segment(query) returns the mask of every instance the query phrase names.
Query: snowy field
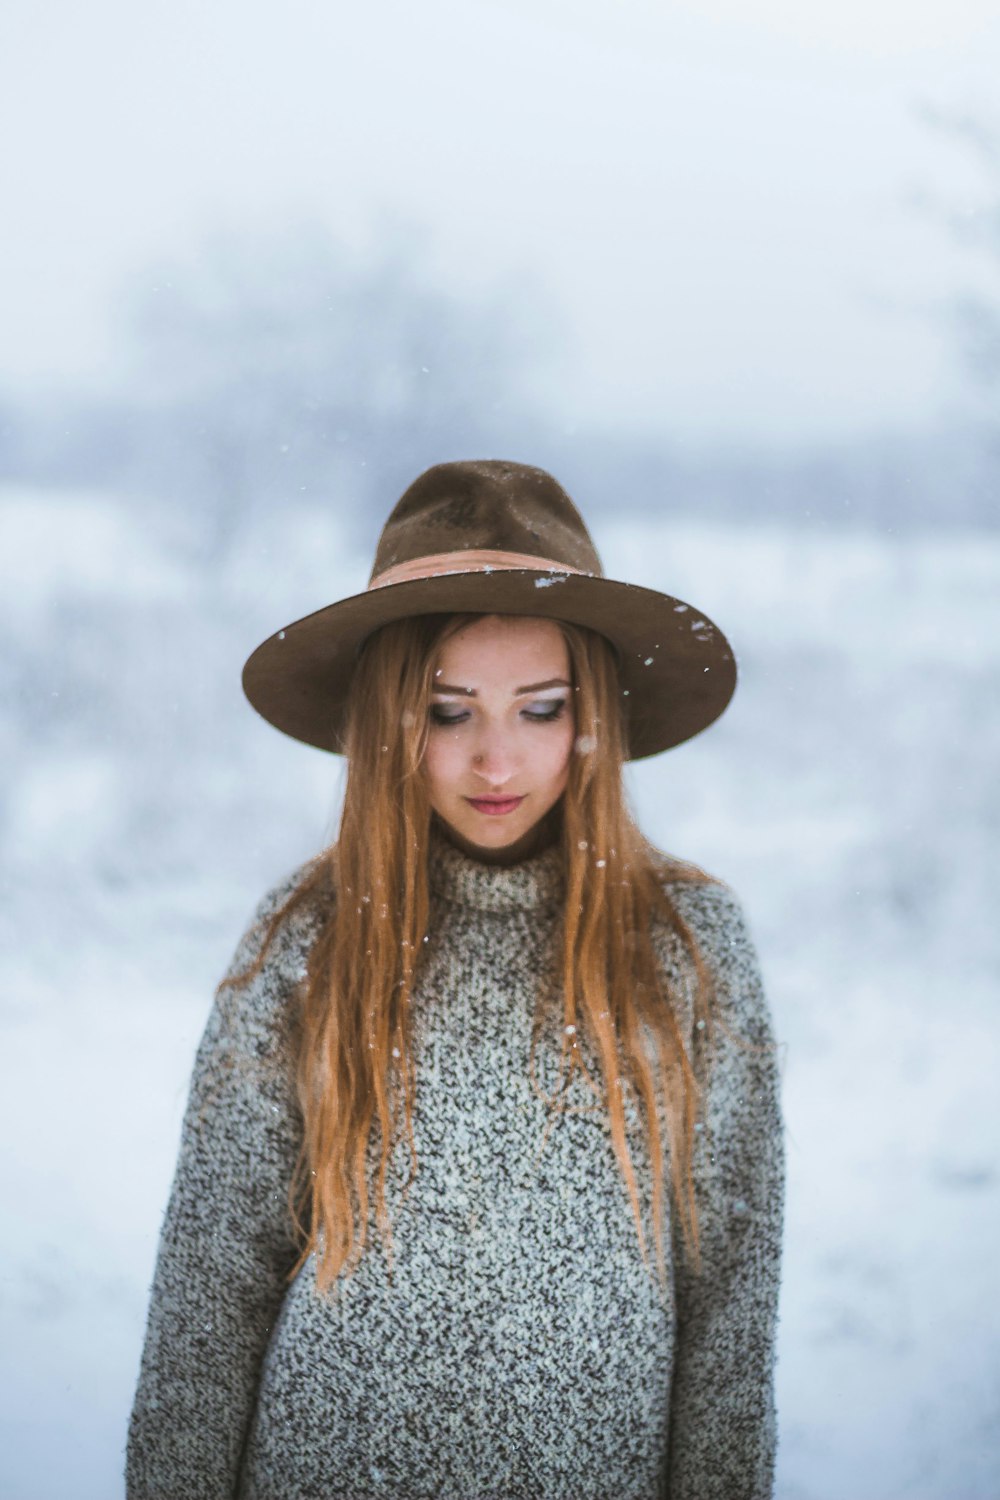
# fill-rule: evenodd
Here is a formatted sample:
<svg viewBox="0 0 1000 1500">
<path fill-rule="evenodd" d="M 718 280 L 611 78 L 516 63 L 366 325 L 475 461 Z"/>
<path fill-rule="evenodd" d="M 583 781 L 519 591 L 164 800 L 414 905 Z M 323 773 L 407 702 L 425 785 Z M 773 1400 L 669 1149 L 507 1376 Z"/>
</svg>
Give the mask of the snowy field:
<svg viewBox="0 0 1000 1500">
<path fill-rule="evenodd" d="M 668 589 L 710 614 L 735 642 L 743 679 L 730 712 L 701 738 L 630 772 L 639 817 L 657 842 L 726 878 L 744 899 L 759 946 L 784 1059 L 789 1182 L 778 1374 L 780 1500 L 983 1500 L 1000 1495 L 1000 1307 L 994 1270 L 1000 1245 L 1000 923 L 995 912 L 1000 872 L 1000 543 L 994 533 L 879 534 L 828 529 L 618 519 L 592 525 L 609 574 Z M 252 646 L 282 623 L 365 585 L 367 569 L 325 518 L 247 537 L 225 568 L 209 577 L 184 559 L 177 523 L 156 512 L 143 517 L 106 495 L 0 490 L 2 912 L 0 950 L 4 1131 L 0 1493 L 9 1500 L 117 1500 L 123 1443 L 143 1331 L 146 1296 L 192 1056 L 217 981 L 260 893 L 331 836 L 340 782 L 339 762 L 280 737 L 242 702 L 238 670 Z"/>
</svg>

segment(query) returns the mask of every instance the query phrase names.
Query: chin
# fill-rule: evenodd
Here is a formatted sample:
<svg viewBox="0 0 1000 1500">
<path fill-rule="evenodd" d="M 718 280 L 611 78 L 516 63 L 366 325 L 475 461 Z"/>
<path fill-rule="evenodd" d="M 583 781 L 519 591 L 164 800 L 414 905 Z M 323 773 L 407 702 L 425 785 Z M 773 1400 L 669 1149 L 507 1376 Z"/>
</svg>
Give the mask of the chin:
<svg viewBox="0 0 1000 1500">
<path fill-rule="evenodd" d="M 491 820 L 493 826 L 482 827 L 479 823 L 472 827 L 466 826 L 451 825 L 454 830 L 469 843 L 488 848 L 501 848 L 520 842 L 531 830 L 534 825 L 528 824 L 513 828 L 496 826 L 497 820 Z"/>
<path fill-rule="evenodd" d="M 542 827 L 549 831 L 552 809 L 548 809 L 544 814 L 531 820 L 519 819 L 513 824 L 501 819 L 463 817 L 452 820 L 443 813 L 434 810 L 442 828 L 451 841 L 473 857 L 479 856 L 493 860 L 501 859 L 510 850 L 512 863 L 533 853 L 536 841 L 548 842 Z"/>
</svg>

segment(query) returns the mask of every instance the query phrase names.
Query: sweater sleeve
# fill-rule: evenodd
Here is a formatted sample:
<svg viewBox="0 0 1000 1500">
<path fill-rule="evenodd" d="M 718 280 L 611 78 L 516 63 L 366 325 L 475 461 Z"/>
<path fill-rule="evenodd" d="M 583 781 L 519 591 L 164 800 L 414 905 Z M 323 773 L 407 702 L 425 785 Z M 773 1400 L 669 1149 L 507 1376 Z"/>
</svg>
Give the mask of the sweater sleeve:
<svg viewBox="0 0 1000 1500">
<path fill-rule="evenodd" d="M 740 906 L 726 886 L 690 887 L 678 903 L 690 922 L 716 982 L 716 1014 L 737 1040 L 716 1023 L 711 1044 L 708 1027 L 692 1029 L 692 1062 L 703 1090 L 693 1165 L 702 1257 L 701 1275 L 686 1263 L 678 1243 L 676 1266 L 676 1349 L 670 1413 L 669 1500 L 764 1500 L 772 1495 L 777 1436 L 774 1397 L 774 1360 L 783 1227 L 784 1151 L 779 1075 L 771 1021 L 755 953 Z"/>
<path fill-rule="evenodd" d="M 126 1477 L 127 1500 L 231 1500 L 236 1495 L 243 1448 L 254 1409 L 262 1358 L 297 1253 L 288 1208 L 288 1190 L 301 1139 L 290 1046 L 290 1001 L 304 962 L 292 920 L 278 932 L 261 973 L 245 987 L 224 988 L 217 996 L 198 1050 L 183 1127 L 179 1158 L 160 1239 L 139 1379 L 128 1435 Z M 228 975 L 242 971 L 259 952 L 265 922 L 293 886 L 290 881 L 267 896 L 237 950 Z"/>
</svg>

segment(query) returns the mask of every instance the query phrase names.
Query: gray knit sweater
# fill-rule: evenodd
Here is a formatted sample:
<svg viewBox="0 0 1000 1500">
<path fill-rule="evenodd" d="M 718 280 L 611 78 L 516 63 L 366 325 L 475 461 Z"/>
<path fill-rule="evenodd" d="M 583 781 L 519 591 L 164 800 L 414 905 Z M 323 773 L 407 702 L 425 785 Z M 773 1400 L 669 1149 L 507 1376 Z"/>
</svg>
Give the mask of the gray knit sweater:
<svg viewBox="0 0 1000 1500">
<path fill-rule="evenodd" d="M 162 1233 L 127 1455 L 128 1500 L 362 1500 L 366 1497 L 589 1500 L 756 1500 L 771 1495 L 775 1445 L 773 1362 L 781 1248 L 784 1160 L 777 1066 L 773 1051 L 740 1049 L 717 1027 L 713 1063 L 689 1008 L 681 1019 L 695 1067 L 708 1087 L 695 1149 L 704 1267 L 699 1279 L 680 1262 L 676 1227 L 668 1299 L 642 1263 L 632 1210 L 602 1112 L 560 1114 L 539 1157 L 546 1112 L 528 1078 L 527 1064 L 539 977 L 549 971 L 564 886 L 555 848 L 511 869 L 483 865 L 436 841 L 431 854 L 432 916 L 425 967 L 410 1011 L 418 1089 L 413 1123 L 420 1168 L 401 1213 L 396 1210 L 410 1155 L 400 1147 L 388 1199 L 393 1218 L 394 1280 L 377 1236 L 358 1269 L 324 1299 L 311 1261 L 288 1283 L 296 1253 L 285 1206 L 301 1128 L 291 1075 L 290 1004 L 318 918 L 303 914 L 285 928 L 257 981 L 216 1002 L 198 1053 L 177 1171 Z M 716 975 L 722 1017 L 737 1035 L 766 1044 L 772 1033 L 755 957 L 738 905 L 725 886 L 670 886 Z M 543 1006 L 535 1076 L 549 1090 L 557 1079 L 561 1018 Z M 625 1092 L 630 1143 L 641 1187 L 650 1171 L 634 1099 Z M 261 932 L 252 926 L 233 960 L 237 970 L 255 953 Z M 293 876 L 262 902 L 258 918 L 274 910 L 293 885 Z M 665 932 L 657 940 L 664 964 L 678 963 L 676 947 Z M 568 1102 L 594 1102 L 576 1074 Z"/>
</svg>

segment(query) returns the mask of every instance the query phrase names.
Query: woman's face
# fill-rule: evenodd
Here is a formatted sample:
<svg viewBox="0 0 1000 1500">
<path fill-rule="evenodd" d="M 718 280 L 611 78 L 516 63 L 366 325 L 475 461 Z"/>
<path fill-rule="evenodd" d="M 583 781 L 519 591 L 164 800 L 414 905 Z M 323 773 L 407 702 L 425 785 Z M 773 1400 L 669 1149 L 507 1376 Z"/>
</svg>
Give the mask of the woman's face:
<svg viewBox="0 0 1000 1500">
<path fill-rule="evenodd" d="M 445 823 L 455 845 L 486 862 L 509 863 L 526 856 L 536 845 L 540 822 L 554 806 L 566 787 L 575 731 L 569 653 L 559 626 L 548 620 L 496 615 L 479 617 L 442 643 L 435 665 L 424 768 L 432 808 Z"/>
</svg>

